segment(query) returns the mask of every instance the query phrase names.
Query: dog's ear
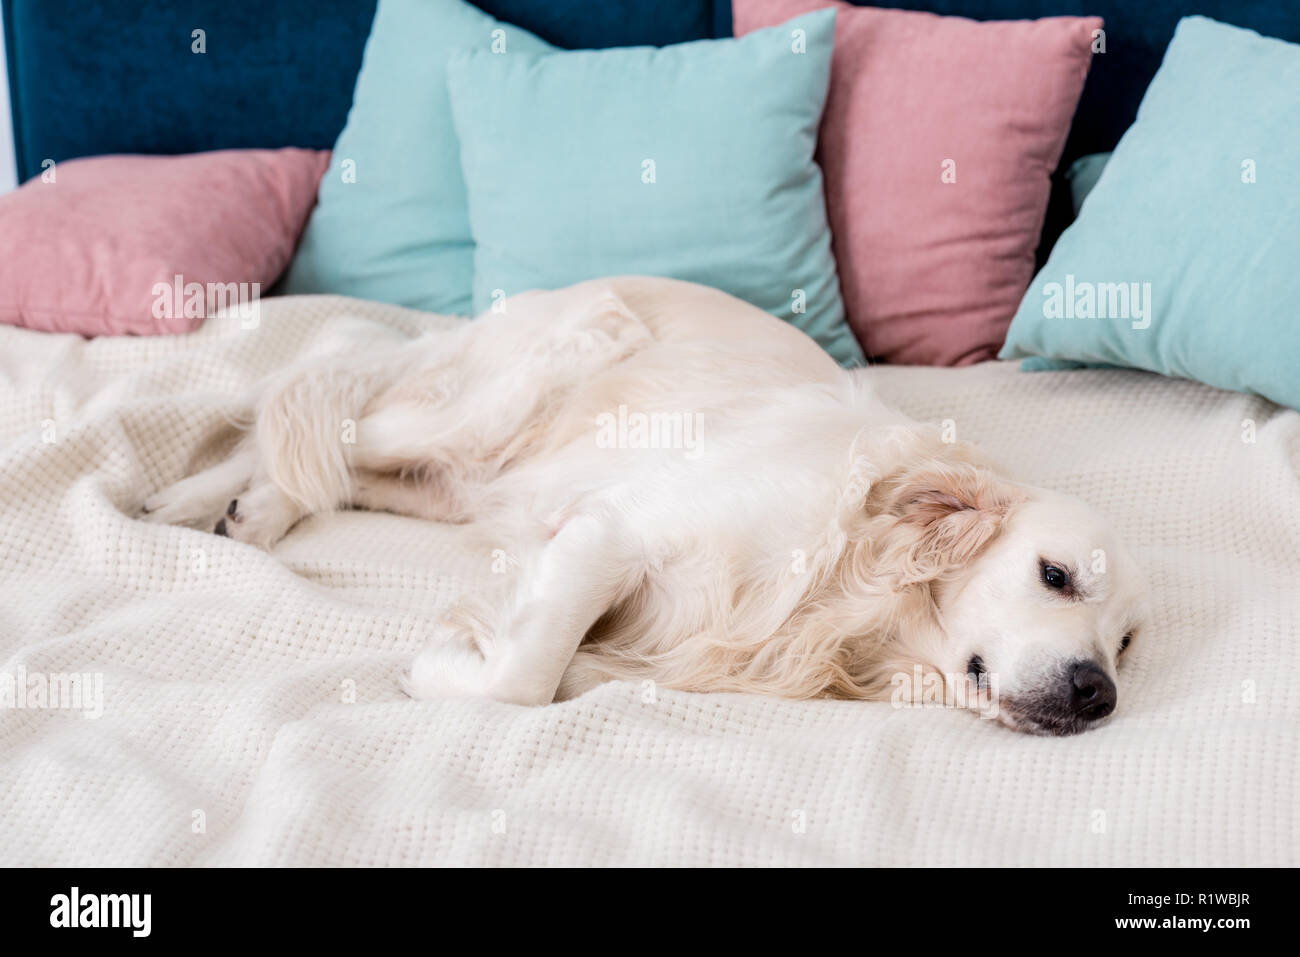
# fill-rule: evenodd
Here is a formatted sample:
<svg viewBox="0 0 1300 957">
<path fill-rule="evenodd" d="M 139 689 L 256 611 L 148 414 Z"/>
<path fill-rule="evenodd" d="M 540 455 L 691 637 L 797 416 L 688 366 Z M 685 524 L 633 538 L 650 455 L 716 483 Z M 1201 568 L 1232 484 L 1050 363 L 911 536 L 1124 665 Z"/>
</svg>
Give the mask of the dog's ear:
<svg viewBox="0 0 1300 957">
<path fill-rule="evenodd" d="M 889 510 L 897 516 L 901 525 L 914 528 L 919 534 L 909 556 L 915 566 L 929 574 L 938 574 L 947 569 L 961 566 L 972 560 L 999 531 L 1011 506 L 1024 497 L 1017 489 L 986 468 L 966 463 L 933 463 L 907 473 L 895 488 Z"/>
</svg>

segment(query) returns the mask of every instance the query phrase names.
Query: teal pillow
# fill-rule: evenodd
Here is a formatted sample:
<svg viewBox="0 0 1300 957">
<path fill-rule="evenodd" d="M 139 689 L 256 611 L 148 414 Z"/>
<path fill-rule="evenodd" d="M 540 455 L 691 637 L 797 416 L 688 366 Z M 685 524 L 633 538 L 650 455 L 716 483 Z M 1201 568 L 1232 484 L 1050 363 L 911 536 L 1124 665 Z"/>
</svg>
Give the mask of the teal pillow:
<svg viewBox="0 0 1300 957">
<path fill-rule="evenodd" d="M 335 145 L 330 168 L 321 181 L 318 201 L 280 291 L 286 293 L 336 293 L 442 313 L 469 313 L 471 306 L 473 248 L 459 157 L 446 86 L 446 61 L 456 49 L 505 49 L 509 54 L 552 50 L 551 46 L 521 28 L 504 24 L 461 0 L 380 0 L 365 51 L 346 125 Z"/>
<path fill-rule="evenodd" d="M 1030 367 L 1058 367 L 1067 361 L 1135 367 L 1238 391 L 1256 393 L 1284 405 L 1300 408 L 1300 325 L 1294 305 L 1300 301 L 1300 196 L 1295 169 L 1300 152 L 1300 47 L 1197 16 L 1183 19 L 1140 106 L 1136 121 L 1119 143 L 1074 223 L 1062 236 L 1021 302 L 1000 357 L 1045 357 Z"/>
<path fill-rule="evenodd" d="M 738 39 L 704 40 L 659 49 L 643 47 L 536 55 L 521 50 L 504 56 L 480 49 L 458 53 L 449 62 L 448 78 L 474 237 L 474 306 L 481 311 L 517 291 L 560 287 L 602 275 L 647 274 L 696 281 L 728 292 L 802 328 L 844 365 L 863 361 L 861 349 L 846 325 L 828 229 L 820 171 L 813 158 L 829 77 L 836 14 L 829 8 Z"/>
<path fill-rule="evenodd" d="M 1103 152 L 1084 156 L 1075 161 L 1066 172 L 1066 179 L 1069 183 L 1073 213 L 1077 217 L 1087 196 L 1094 188 L 1111 156 L 1111 152 Z"/>
</svg>

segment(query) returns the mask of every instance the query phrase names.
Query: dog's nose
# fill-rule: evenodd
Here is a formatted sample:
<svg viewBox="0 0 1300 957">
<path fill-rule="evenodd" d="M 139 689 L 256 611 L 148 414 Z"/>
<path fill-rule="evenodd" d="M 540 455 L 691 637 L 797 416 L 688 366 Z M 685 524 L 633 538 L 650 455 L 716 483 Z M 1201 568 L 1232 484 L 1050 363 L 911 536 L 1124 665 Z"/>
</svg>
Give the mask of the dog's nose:
<svg viewBox="0 0 1300 957">
<path fill-rule="evenodd" d="M 1105 717 L 1114 711 L 1117 699 L 1116 683 L 1093 661 L 1081 661 L 1075 663 L 1068 671 L 1070 708 L 1077 716 L 1086 721 L 1094 721 Z"/>
</svg>

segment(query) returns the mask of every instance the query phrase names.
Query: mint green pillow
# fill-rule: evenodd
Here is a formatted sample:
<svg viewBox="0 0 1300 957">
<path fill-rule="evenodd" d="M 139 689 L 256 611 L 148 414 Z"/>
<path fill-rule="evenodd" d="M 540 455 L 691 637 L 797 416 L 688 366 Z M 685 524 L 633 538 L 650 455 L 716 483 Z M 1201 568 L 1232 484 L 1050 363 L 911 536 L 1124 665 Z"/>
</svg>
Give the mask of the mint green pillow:
<svg viewBox="0 0 1300 957">
<path fill-rule="evenodd" d="M 813 158 L 829 77 L 836 13 L 828 8 L 737 39 L 702 40 L 659 49 L 643 47 L 537 55 L 521 50 L 500 56 L 481 49 L 455 54 L 448 65 L 448 79 L 474 238 L 474 306 L 481 311 L 508 295 L 535 288 L 557 288 L 590 278 L 627 274 L 657 275 L 698 282 L 724 290 L 798 326 L 844 365 L 864 359 L 844 316 L 824 204 L 821 173 Z"/>
<path fill-rule="evenodd" d="M 505 49 L 509 54 L 546 51 L 554 48 L 526 31 L 500 22 L 462 0 L 380 0 L 358 77 L 347 123 L 335 144 L 331 164 L 320 184 L 319 199 L 280 291 L 286 293 L 336 293 L 442 313 L 469 313 L 471 306 L 473 248 L 457 144 L 446 87 L 446 60 L 457 49 Z"/>
<path fill-rule="evenodd" d="M 1296 178 L 1300 141 L 1300 47 L 1197 16 L 1181 19 L 1159 70 L 1141 102 L 1136 121 L 1119 143 L 1073 225 L 1062 236 L 1021 302 L 1000 357 L 1041 357 L 1025 362 L 1027 368 L 1060 368 L 1070 363 L 1128 366 L 1195 380 L 1226 389 L 1257 394 L 1300 409 L 1300 191 Z"/>
<path fill-rule="evenodd" d="M 1071 164 L 1066 173 L 1066 179 L 1069 184 L 1073 213 L 1077 217 L 1085 199 L 1094 188 L 1111 156 L 1110 151 L 1083 156 Z"/>
</svg>

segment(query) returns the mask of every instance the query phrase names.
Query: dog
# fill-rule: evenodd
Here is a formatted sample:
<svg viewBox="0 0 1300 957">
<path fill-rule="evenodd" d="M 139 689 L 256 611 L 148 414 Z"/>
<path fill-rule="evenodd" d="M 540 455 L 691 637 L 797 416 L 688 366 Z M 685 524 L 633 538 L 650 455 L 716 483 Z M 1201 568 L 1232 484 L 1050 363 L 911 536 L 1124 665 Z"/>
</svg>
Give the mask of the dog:
<svg viewBox="0 0 1300 957">
<path fill-rule="evenodd" d="M 142 506 L 146 520 L 199 526 L 268 550 L 305 516 L 350 506 L 473 526 L 518 564 L 511 597 L 488 607 L 467 602 L 450 610 L 403 681 L 412 697 L 479 696 L 522 705 L 542 705 L 620 678 L 690 691 L 958 704 L 1030 733 L 1064 735 L 1096 726 L 1117 707 L 1117 664 L 1141 628 L 1147 593 L 1136 564 L 1110 525 L 1082 501 L 1006 479 L 979 450 L 892 410 L 873 392 L 870 368 L 845 371 L 795 327 L 719 291 L 676 280 L 624 277 L 515 296 L 452 331 L 351 343 L 339 354 L 311 358 L 271 377 L 250 397 L 247 435 L 230 459 L 159 492 Z"/>
</svg>

